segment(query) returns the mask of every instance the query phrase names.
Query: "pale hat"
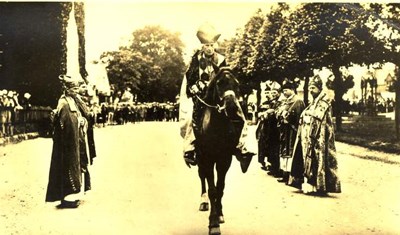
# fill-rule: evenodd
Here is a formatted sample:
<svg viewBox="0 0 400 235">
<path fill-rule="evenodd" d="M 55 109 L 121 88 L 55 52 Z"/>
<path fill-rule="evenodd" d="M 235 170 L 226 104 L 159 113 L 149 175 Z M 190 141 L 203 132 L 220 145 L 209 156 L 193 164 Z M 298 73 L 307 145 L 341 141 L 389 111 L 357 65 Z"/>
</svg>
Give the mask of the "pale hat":
<svg viewBox="0 0 400 235">
<path fill-rule="evenodd" d="M 199 28 L 196 35 L 202 44 L 213 43 L 217 42 L 217 41 L 221 35 L 221 34 L 217 32 L 213 25 L 209 24 L 211 23 L 205 22 L 207 23 L 202 24 Z"/>
<path fill-rule="evenodd" d="M 75 78 L 71 76 L 67 75 L 59 75 L 60 82 L 66 87 L 64 88 L 71 89 L 69 88 L 79 87 L 80 85 L 83 81 Z"/>
<path fill-rule="evenodd" d="M 8 91 L 8 92 L 7 96 L 11 98 L 12 98 L 14 94 L 13 91 Z"/>
<path fill-rule="evenodd" d="M 268 90 L 272 90 L 271 91 L 273 90 L 280 91 L 281 87 L 281 86 L 278 82 L 274 81 L 269 81 L 266 85 Z"/>
<path fill-rule="evenodd" d="M 31 96 L 31 94 L 27 93 L 25 93 L 24 96 L 24 98 L 29 99 Z"/>
</svg>

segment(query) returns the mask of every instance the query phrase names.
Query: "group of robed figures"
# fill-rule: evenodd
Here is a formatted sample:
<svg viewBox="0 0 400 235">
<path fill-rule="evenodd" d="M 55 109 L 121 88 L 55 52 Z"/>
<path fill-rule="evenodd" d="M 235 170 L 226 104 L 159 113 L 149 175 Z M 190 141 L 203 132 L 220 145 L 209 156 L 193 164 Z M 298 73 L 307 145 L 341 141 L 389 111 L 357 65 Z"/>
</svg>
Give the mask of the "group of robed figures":
<svg viewBox="0 0 400 235">
<path fill-rule="evenodd" d="M 337 173 L 338 167 L 335 145 L 335 132 L 332 114 L 332 101 L 328 93 L 324 91 L 322 79 L 317 75 L 310 79 L 308 86 L 312 98 L 311 102 L 306 108 L 304 102 L 296 95 L 297 83 L 292 81 L 286 80 L 280 85 L 279 83 L 270 81 L 266 83 L 266 101 L 260 105 L 259 120 L 257 129 L 258 153 L 258 160 L 263 170 L 267 170 L 268 174 L 278 178 L 278 182 L 282 182 L 300 189 L 305 193 L 324 195 L 328 193 L 341 193 L 341 188 L 340 181 Z"/>
</svg>

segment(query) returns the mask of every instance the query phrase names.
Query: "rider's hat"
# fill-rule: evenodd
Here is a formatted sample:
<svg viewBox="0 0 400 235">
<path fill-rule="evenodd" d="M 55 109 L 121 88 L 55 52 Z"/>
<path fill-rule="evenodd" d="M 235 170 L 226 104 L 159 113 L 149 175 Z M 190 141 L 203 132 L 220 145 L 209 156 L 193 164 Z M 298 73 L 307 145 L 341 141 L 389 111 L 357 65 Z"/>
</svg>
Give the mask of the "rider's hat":
<svg viewBox="0 0 400 235">
<path fill-rule="evenodd" d="M 202 24 L 199 28 L 196 35 L 202 44 L 213 43 L 217 42 L 217 41 L 221 35 L 221 34 L 217 32 L 213 25 L 209 24 L 211 23 L 205 22 L 207 23 Z"/>
</svg>

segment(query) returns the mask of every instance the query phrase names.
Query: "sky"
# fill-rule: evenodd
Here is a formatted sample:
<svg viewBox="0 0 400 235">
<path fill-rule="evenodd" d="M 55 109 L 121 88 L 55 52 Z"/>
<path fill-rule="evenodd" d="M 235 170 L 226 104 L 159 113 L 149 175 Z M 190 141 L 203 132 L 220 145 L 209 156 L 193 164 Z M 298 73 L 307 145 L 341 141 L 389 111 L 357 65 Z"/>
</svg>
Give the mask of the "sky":
<svg viewBox="0 0 400 235">
<path fill-rule="evenodd" d="M 147 25 L 158 25 L 174 33 L 177 32 L 181 34 L 181 39 L 186 46 L 185 57 L 191 57 L 190 53 L 195 49 L 201 46 L 196 36 L 197 29 L 203 23 L 209 21 L 222 34 L 219 40 L 227 39 L 234 36 L 238 28 L 243 28 L 252 15 L 259 9 L 266 10 L 269 5 L 268 1 L 257 1 L 253 0 L 243 1 L 204 1 L 200 2 L 188 1 L 130 1 L 89 1 L 85 3 L 86 39 L 86 51 L 88 60 L 98 59 L 99 55 L 104 51 L 113 50 L 117 50 L 119 46 L 126 42 L 132 32 Z"/>
<path fill-rule="evenodd" d="M 220 40 L 232 38 L 238 29 L 243 29 L 250 18 L 260 8 L 266 13 L 274 1 L 248 0 L 217 0 L 190 1 L 176 0 L 172 1 L 162 0 L 86 0 L 85 3 L 86 56 L 88 61 L 98 60 L 101 53 L 105 51 L 118 50 L 118 47 L 128 41 L 132 32 L 147 25 L 158 25 L 174 33 L 177 32 L 181 34 L 181 39 L 186 47 L 184 57 L 185 61 L 189 60 L 194 49 L 199 48 L 201 45 L 196 36 L 197 30 L 201 24 L 207 21 L 214 25 L 221 34 Z M 358 66 L 349 68 L 349 72 L 355 77 L 356 85 L 360 83 L 361 77 L 367 73 L 367 68 Z M 390 67 L 385 67 L 376 74 L 382 82 L 389 70 L 390 72 L 394 69 Z M 325 71 L 319 71 L 323 77 L 327 77 L 332 73 L 326 69 Z M 284 1 L 294 4 L 299 3 L 295 1 Z"/>
</svg>

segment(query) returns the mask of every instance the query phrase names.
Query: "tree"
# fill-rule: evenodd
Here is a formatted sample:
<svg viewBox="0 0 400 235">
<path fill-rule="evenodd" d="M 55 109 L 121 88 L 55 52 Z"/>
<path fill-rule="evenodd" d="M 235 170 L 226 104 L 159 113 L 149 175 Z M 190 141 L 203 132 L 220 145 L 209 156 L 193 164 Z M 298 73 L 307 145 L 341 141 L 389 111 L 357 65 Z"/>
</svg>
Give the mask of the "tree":
<svg viewBox="0 0 400 235">
<path fill-rule="evenodd" d="M 392 62 L 396 65 L 395 74 L 395 80 L 393 85 L 395 93 L 395 121 L 396 137 L 398 141 L 400 138 L 400 74 L 399 70 L 400 64 L 400 3 L 380 4 L 376 3 L 374 4 L 365 4 L 364 7 L 370 14 L 371 21 L 370 28 L 371 34 L 378 40 L 384 44 L 385 52 L 385 57 L 386 61 Z"/>
<path fill-rule="evenodd" d="M 293 48 L 297 57 L 296 60 L 306 62 L 301 65 L 306 68 L 306 71 L 312 69 L 320 69 L 325 67 L 331 70 L 334 76 L 333 86 L 335 94 L 336 114 L 336 126 L 339 131 L 341 128 L 341 109 L 343 101 L 342 98 L 349 88 L 354 83 L 350 81 L 345 81 L 340 70 L 342 66 L 346 68 L 354 64 L 370 64 L 381 61 L 382 56 L 377 56 L 376 50 L 383 50 L 382 44 L 372 37 L 366 24 L 369 15 L 359 9 L 361 9 L 360 4 L 324 3 L 307 3 L 301 5 L 292 16 L 291 20 L 293 27 Z M 288 64 L 286 68 L 297 67 L 292 64 Z M 292 54 L 289 50 L 287 54 Z M 292 63 L 294 61 L 288 60 Z"/>
<path fill-rule="evenodd" d="M 138 101 L 156 101 L 160 102 L 171 101 L 175 101 L 175 98 L 178 93 L 181 80 L 184 72 L 185 66 L 183 58 L 183 44 L 178 35 L 161 28 L 160 26 L 146 26 L 144 28 L 134 31 L 128 45 L 119 47 L 119 51 L 103 53 L 102 58 L 108 58 L 109 62 L 107 67 L 110 83 L 115 84 L 116 90 L 122 90 L 126 87 L 131 87 L 133 92 L 137 94 Z"/>
<path fill-rule="evenodd" d="M 355 64 L 362 65 L 368 65 L 385 61 L 385 57 L 388 53 L 387 48 L 382 41 L 376 39 L 371 31 L 369 24 L 376 21 L 360 4 L 330 3 L 307 3 L 292 5 L 281 3 L 269 12 L 264 20 L 257 20 L 259 16 L 253 16 L 249 21 L 241 37 L 232 41 L 234 45 L 228 52 L 233 54 L 232 59 L 237 70 L 249 80 L 256 81 L 271 79 L 277 81 L 287 78 L 293 80 L 297 77 L 305 80 L 305 92 L 307 96 L 308 78 L 313 75 L 315 69 L 329 68 L 335 76 L 330 87 L 334 89 L 336 112 L 336 129 L 341 130 L 341 111 L 343 95 L 355 84 L 350 76 L 344 77 L 341 72 L 341 68 L 347 68 Z M 263 22 L 256 39 L 245 32 L 252 32 L 257 22 Z M 251 47 L 248 41 L 255 42 L 255 46 Z M 248 52 L 250 48 L 254 49 L 252 53 Z M 252 83 L 246 80 L 247 85 Z"/>
<path fill-rule="evenodd" d="M 262 26 L 259 32 L 255 47 L 255 53 L 253 53 L 253 58 L 250 59 L 253 70 L 253 76 L 258 82 L 272 80 L 281 83 L 286 78 L 285 73 L 286 72 L 278 62 L 286 54 L 280 53 L 289 45 L 288 41 L 292 38 L 283 36 L 286 32 L 282 31 L 283 25 L 287 24 L 287 17 L 290 8 L 288 4 L 284 3 L 279 3 L 271 7 L 270 11 L 266 16 Z M 260 89 L 258 86 L 258 94 L 261 94 Z M 259 96 L 257 100 L 262 100 Z"/>
<path fill-rule="evenodd" d="M 253 59 L 256 52 L 255 46 L 259 35 L 260 28 L 262 27 L 265 17 L 261 9 L 258 9 L 255 13 L 249 20 L 246 24 L 244 28 L 243 34 L 241 34 L 241 40 L 233 41 L 234 45 L 234 49 L 228 58 L 232 61 L 231 65 L 233 69 L 238 76 L 238 78 L 241 83 L 241 90 L 245 95 L 245 99 L 252 91 L 252 89 L 256 88 L 259 83 L 254 79 L 253 74 L 253 64 L 254 64 L 251 60 Z"/>
</svg>

